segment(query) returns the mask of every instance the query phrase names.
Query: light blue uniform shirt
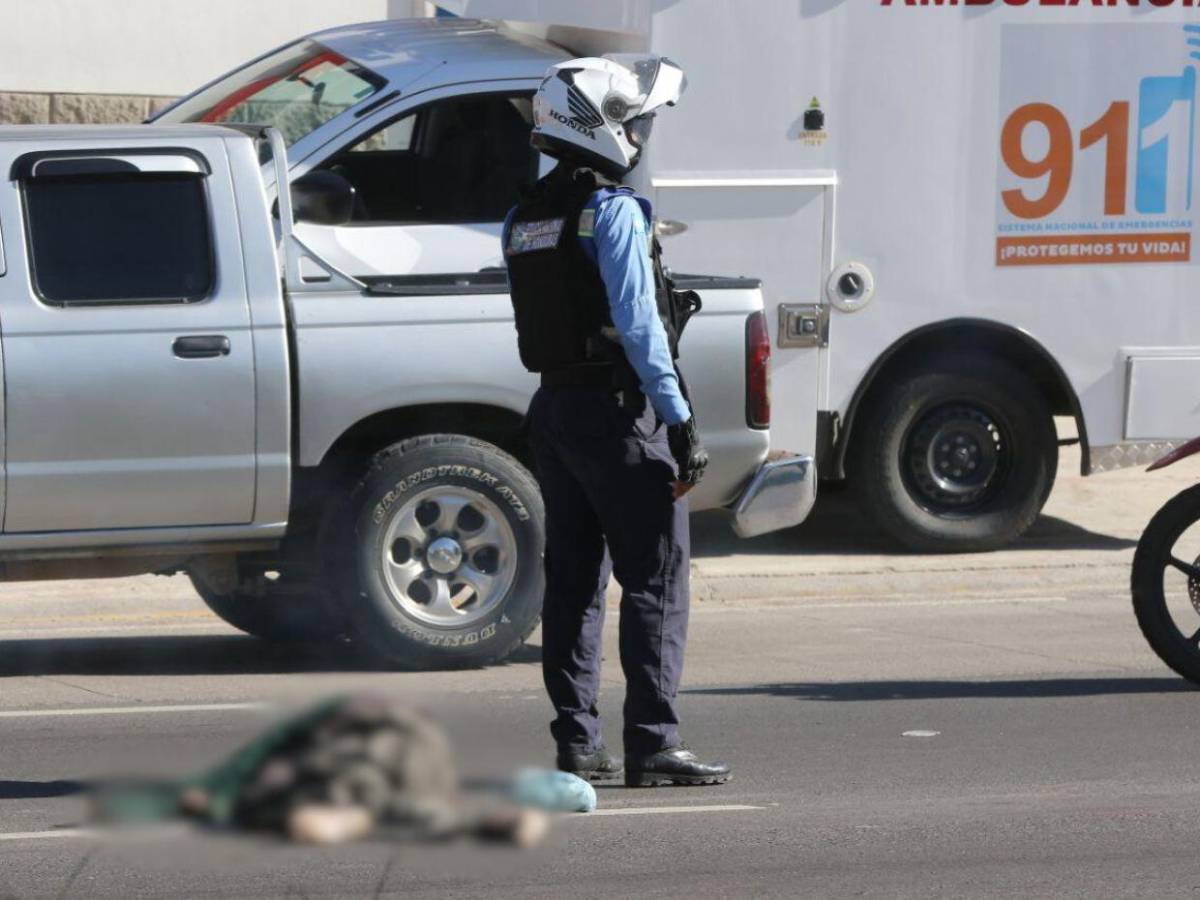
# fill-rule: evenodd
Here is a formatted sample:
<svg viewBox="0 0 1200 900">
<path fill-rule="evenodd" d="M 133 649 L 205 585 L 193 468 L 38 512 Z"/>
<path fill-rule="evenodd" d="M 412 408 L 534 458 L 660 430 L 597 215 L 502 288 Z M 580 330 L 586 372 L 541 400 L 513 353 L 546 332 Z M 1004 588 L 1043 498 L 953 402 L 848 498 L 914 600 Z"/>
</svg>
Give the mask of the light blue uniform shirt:
<svg viewBox="0 0 1200 900">
<path fill-rule="evenodd" d="M 595 192 L 584 207 L 579 239 L 582 250 L 589 259 L 596 263 L 606 290 L 612 320 L 627 358 L 638 377 L 641 389 L 661 419 L 669 425 L 685 422 L 691 417 L 691 411 L 682 393 L 671 355 L 667 334 L 658 314 L 650 249 L 649 229 L 652 215 L 650 203 L 627 189 L 604 188 Z M 506 246 L 512 211 L 504 224 L 502 240 Z M 593 219 L 590 230 L 586 227 L 589 219 Z"/>
</svg>

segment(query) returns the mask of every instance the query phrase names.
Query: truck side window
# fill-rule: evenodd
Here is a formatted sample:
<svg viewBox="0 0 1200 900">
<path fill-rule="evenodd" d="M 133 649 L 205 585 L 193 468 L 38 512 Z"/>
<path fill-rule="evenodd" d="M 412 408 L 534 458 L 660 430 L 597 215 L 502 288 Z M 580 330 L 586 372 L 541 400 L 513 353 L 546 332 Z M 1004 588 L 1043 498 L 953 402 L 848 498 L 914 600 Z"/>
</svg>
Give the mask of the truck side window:
<svg viewBox="0 0 1200 900">
<path fill-rule="evenodd" d="M 389 123 L 332 157 L 324 167 L 343 175 L 356 187 L 357 200 L 353 224 L 499 223 L 517 201 L 521 189 L 537 181 L 538 153 L 528 144 L 532 123 L 532 102 L 528 95 L 486 95 L 438 101 Z"/>
<path fill-rule="evenodd" d="M 176 173 L 102 174 L 36 178 L 23 183 L 32 278 L 41 299 L 55 305 L 194 302 L 208 297 L 216 279 L 207 198 L 202 177 Z"/>
</svg>

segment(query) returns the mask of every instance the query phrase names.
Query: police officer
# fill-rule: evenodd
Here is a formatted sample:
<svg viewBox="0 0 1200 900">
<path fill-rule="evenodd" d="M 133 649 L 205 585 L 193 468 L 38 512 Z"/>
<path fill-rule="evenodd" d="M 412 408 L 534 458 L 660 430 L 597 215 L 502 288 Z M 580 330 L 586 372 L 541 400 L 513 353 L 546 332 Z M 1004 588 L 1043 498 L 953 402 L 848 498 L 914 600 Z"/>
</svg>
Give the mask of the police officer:
<svg viewBox="0 0 1200 900">
<path fill-rule="evenodd" d="M 565 62 L 550 69 L 534 97 L 532 145 L 559 162 L 508 215 L 503 240 L 522 362 L 542 380 L 527 417 L 547 512 L 546 587 L 543 610 L 543 674 L 557 716 L 551 725 L 560 768 L 597 782 L 623 777 L 629 786 L 722 783 L 731 777 L 728 764 L 702 762 L 679 738 L 676 698 L 683 665 L 689 602 L 689 543 L 687 493 L 701 478 L 708 461 L 675 359 L 679 335 L 698 302 L 674 289 L 665 276 L 651 232 L 651 204 L 618 183 L 639 162 L 657 108 L 677 102 L 687 84 L 682 71 L 667 59 L 648 55 L 616 54 Z M 604 595 L 611 570 L 622 588 L 619 646 L 627 686 L 624 708 L 624 761 L 605 750 L 598 711 Z"/>
</svg>

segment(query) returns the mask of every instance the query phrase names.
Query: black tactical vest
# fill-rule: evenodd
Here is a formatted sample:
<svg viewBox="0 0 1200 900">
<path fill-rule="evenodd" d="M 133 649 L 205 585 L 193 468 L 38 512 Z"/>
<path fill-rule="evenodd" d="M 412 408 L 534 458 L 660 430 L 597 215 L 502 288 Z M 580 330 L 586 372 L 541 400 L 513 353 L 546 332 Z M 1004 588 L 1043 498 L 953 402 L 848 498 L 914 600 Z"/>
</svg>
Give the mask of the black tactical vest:
<svg viewBox="0 0 1200 900">
<path fill-rule="evenodd" d="M 616 385 L 628 388 L 632 371 L 612 333 L 612 323 L 606 290 L 598 268 L 584 253 L 578 241 L 580 215 L 595 190 L 615 184 L 592 171 L 562 164 L 535 185 L 514 210 L 505 251 L 521 361 L 530 372 L 547 373 L 587 366 L 616 368 Z M 677 292 L 664 271 L 657 239 L 652 240 L 651 249 L 658 311 L 665 328 L 673 357 L 678 357 L 678 342 L 687 321 L 700 307 L 699 297 L 692 291 Z"/>
<path fill-rule="evenodd" d="M 529 371 L 545 373 L 601 361 L 588 348 L 611 320 L 605 288 L 597 268 L 584 254 L 578 243 L 579 216 L 593 192 L 609 183 L 588 169 L 571 170 L 561 165 L 537 183 L 516 208 L 512 218 L 505 252 L 521 361 Z"/>
</svg>

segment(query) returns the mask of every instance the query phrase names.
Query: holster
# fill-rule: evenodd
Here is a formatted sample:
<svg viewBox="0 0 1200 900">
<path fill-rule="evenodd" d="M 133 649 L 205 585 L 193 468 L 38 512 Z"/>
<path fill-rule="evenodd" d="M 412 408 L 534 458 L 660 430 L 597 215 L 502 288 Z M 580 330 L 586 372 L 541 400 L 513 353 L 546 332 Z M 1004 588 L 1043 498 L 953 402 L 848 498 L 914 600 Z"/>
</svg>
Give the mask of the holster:
<svg viewBox="0 0 1200 900">
<path fill-rule="evenodd" d="M 633 415 L 640 416 L 645 410 L 646 399 L 640 388 L 640 380 L 618 342 L 602 334 L 598 334 L 588 340 L 588 357 L 612 364 L 612 387 L 620 396 L 621 405 Z"/>
</svg>

